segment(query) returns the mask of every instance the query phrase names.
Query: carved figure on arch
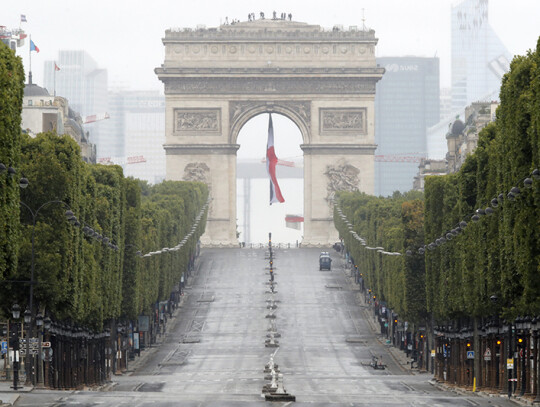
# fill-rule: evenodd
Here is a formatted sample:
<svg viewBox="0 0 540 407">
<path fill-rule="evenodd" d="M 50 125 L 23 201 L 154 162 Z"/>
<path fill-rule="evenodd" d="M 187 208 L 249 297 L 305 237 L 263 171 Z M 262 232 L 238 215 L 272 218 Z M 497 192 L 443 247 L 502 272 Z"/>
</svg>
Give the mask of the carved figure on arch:
<svg viewBox="0 0 540 407">
<path fill-rule="evenodd" d="M 201 182 L 206 184 L 210 187 L 210 169 L 206 163 L 200 162 L 193 162 L 186 165 L 184 169 L 184 173 L 183 180 L 186 181 Z"/>
<path fill-rule="evenodd" d="M 327 190 L 327 195 L 326 199 L 328 204 L 331 206 L 337 191 L 349 191 L 354 192 L 359 190 L 358 186 L 360 181 L 359 178 L 360 170 L 354 166 L 344 161 L 336 165 L 328 165 L 324 174 L 328 177 Z"/>
</svg>

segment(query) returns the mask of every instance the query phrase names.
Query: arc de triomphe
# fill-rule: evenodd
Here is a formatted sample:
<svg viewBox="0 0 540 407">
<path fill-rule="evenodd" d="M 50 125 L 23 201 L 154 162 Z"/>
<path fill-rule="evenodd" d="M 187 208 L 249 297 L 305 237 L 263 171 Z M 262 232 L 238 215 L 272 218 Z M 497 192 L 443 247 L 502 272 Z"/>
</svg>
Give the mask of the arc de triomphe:
<svg viewBox="0 0 540 407">
<path fill-rule="evenodd" d="M 211 245 L 238 245 L 236 234 L 236 166 L 237 138 L 242 126 L 249 120 L 260 113 L 279 113 L 291 119 L 300 129 L 303 140 L 301 147 L 304 153 L 304 245 L 325 245 L 335 242 L 338 237 L 333 225 L 331 201 L 334 191 L 344 189 L 373 193 L 374 163 L 374 107 L 375 85 L 385 71 L 375 63 L 375 48 L 377 41 L 373 30 L 340 29 L 324 30 L 319 26 L 285 20 L 260 19 L 212 28 L 167 30 L 163 42 L 165 46 L 165 61 L 155 72 L 164 84 L 166 101 L 166 178 L 170 180 L 198 180 L 206 182 L 211 190 L 212 201 L 203 243 Z"/>
</svg>

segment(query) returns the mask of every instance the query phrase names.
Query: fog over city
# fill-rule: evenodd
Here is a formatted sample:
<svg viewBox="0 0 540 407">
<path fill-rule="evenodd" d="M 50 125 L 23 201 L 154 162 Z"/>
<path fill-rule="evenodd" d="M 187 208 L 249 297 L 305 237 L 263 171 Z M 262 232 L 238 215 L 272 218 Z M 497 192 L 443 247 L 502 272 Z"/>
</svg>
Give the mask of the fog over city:
<svg viewBox="0 0 540 407">
<path fill-rule="evenodd" d="M 15 2 L 3 2 L 0 25 L 11 27 L 19 26 L 21 13 L 28 19 L 22 26 L 40 49 L 40 53 L 32 57 L 34 80 L 39 84 L 43 79 L 42 61 L 55 59 L 59 50 L 80 49 L 87 51 L 98 63 L 100 67 L 108 69 L 110 85 L 119 84 L 134 89 L 163 89 L 153 70 L 163 62 L 164 48 L 161 42 L 166 29 L 174 27 L 216 27 L 228 20 L 247 21 L 248 13 L 254 12 L 258 18 L 261 11 L 269 18 L 273 11 L 292 13 L 293 20 L 319 25 L 330 29 L 335 25 L 362 27 L 364 15 L 366 27 L 374 29 L 379 40 L 376 50 L 376 57 L 411 55 L 429 57 L 438 56 L 441 61 L 441 86 L 450 86 L 450 7 L 460 1 L 452 0 L 367 0 L 363 1 L 347 0 L 332 3 L 301 0 L 291 1 L 257 2 L 234 0 L 226 2 L 206 0 L 188 3 L 169 0 L 158 0 L 150 2 L 120 0 L 111 2 L 102 0 L 69 2 L 57 0 L 40 1 L 34 0 L 23 0 Z M 540 4 L 537 0 L 490 0 L 489 5 L 489 22 L 511 53 L 522 54 L 534 47 L 539 34 Z M 28 48 L 19 51 L 28 70 Z"/>
<path fill-rule="evenodd" d="M 151 90 L 163 95 L 163 85 L 153 70 L 164 62 L 164 49 L 162 39 L 169 28 L 208 28 L 247 20 L 252 12 L 257 20 L 263 12 L 267 18 L 284 13 L 294 21 L 317 25 L 329 30 L 336 26 L 343 30 L 368 28 L 374 30 L 378 43 L 375 49 L 375 57 L 408 57 L 439 58 L 439 85 L 441 89 L 449 89 L 451 85 L 451 8 L 461 2 L 448 0 L 382 0 L 346 0 L 332 3 L 301 0 L 290 2 L 277 0 L 271 3 L 258 3 L 236 0 L 227 2 L 211 1 L 185 2 L 158 0 L 152 2 L 130 1 L 108 1 L 78 2 L 22 0 L 3 4 L 0 24 L 9 28 L 22 27 L 30 36 L 40 52 L 31 52 L 33 83 L 45 87 L 44 63 L 58 60 L 60 50 L 82 50 L 89 54 L 99 68 L 106 70 L 108 90 Z M 488 8 L 489 24 L 510 55 L 522 55 L 535 46 L 539 34 L 540 2 L 536 0 L 490 0 Z M 241 146 L 237 154 L 239 159 L 263 159 L 265 152 L 268 115 L 264 114 L 251 119 L 240 133 L 238 142 Z M 298 128 L 287 118 L 275 114 L 275 144 L 278 157 L 302 165 L 303 153 L 299 146 L 303 142 Z M 375 189 L 376 194 L 387 195 L 396 190 L 408 190 L 412 185 L 412 175 L 397 168 L 407 179 L 406 184 L 381 187 L 376 183 L 392 177 L 377 167 Z M 120 155 L 97 142 L 106 136 L 104 124 L 90 124 L 91 140 L 97 147 L 97 159 Z M 379 143 L 378 154 L 428 155 L 428 146 L 406 148 L 392 151 L 384 149 L 384 143 Z M 148 174 L 150 182 L 157 182 L 165 177 L 163 162 L 154 175 L 142 165 L 138 166 L 139 171 L 125 169 L 127 175 L 138 177 Z M 126 147 L 123 156 L 139 157 L 145 154 L 150 155 L 148 147 L 126 140 Z M 23 58 L 25 70 L 30 70 L 29 41 L 16 52 Z M 299 206 L 282 208 L 277 218 L 282 218 L 282 212 L 302 214 L 301 199 Z M 302 189 L 300 178 L 298 186 L 285 187 L 284 195 L 298 194 Z M 445 139 L 439 135 L 435 144 L 444 147 Z M 104 112 L 96 111 L 82 114 L 99 114 Z M 259 205 L 267 204 L 264 196 Z M 108 113 L 112 110 L 110 95 Z"/>
</svg>

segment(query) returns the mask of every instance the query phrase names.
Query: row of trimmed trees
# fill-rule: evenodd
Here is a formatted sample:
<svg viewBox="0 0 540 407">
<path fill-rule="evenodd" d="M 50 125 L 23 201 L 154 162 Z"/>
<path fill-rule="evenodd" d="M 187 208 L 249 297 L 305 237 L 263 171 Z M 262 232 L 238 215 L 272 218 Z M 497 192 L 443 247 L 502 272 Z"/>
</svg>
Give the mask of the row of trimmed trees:
<svg viewBox="0 0 540 407">
<path fill-rule="evenodd" d="M 524 394 L 531 392 L 539 394 L 538 351 L 540 332 L 540 172 L 540 40 L 537 49 L 514 59 L 509 73 L 504 76 L 500 94 L 501 101 L 495 121 L 482 130 L 476 151 L 469 155 L 458 173 L 426 179 L 424 200 L 410 193 L 386 198 L 371 197 L 360 193 L 339 193 L 337 205 L 345 216 L 335 211 L 335 222 L 358 268 L 366 288 L 371 290 L 370 300 L 385 302 L 399 317 L 415 326 L 425 326 L 434 333 L 438 342 L 430 338 L 427 348 L 436 349 L 437 360 L 444 364 L 445 374 L 439 377 L 464 385 L 471 384 L 476 376 L 480 385 L 508 390 L 508 379 L 519 375 L 518 388 Z M 383 247 L 386 252 L 401 252 L 402 256 L 386 255 L 376 250 L 369 250 L 351 233 L 345 219 L 352 224 L 353 231 L 364 238 L 368 247 Z M 514 357 L 514 351 L 518 356 L 515 369 L 508 371 L 503 360 Z M 471 360 L 464 359 L 467 350 L 477 352 L 468 354 Z M 535 363 L 523 363 L 531 358 Z"/>
<path fill-rule="evenodd" d="M 165 255 L 142 258 L 135 255 L 139 250 L 145 253 L 176 245 L 188 234 L 208 195 L 207 187 L 200 183 L 166 181 L 154 187 L 124 176 L 120 166 L 87 165 L 81 158 L 79 146 L 71 137 L 47 133 L 31 138 L 20 131 L 24 76 L 20 59 L 2 43 L 0 50 L 0 162 L 18 171 L 13 177 L 3 170 L 0 177 L 0 279 L 5 288 L 0 299 L 0 305 L 5 314 L 13 303 L 27 304 L 28 286 L 17 282 L 30 279 L 33 223 L 33 211 L 35 215 L 35 302 L 43 309 L 60 320 L 69 319 L 75 323 L 101 329 L 105 320 L 121 317 L 134 318 L 142 312 L 148 312 L 153 303 L 167 298 L 187 265 L 199 236 L 204 232 L 205 218 L 182 250 Z M 118 250 L 89 237 L 81 230 L 86 224 L 116 245 Z M 82 224 L 77 228 L 67 221 L 64 214 L 68 206 Z M 21 191 L 17 181 L 23 174 L 29 181 L 29 186 Z M 67 204 L 49 203 L 56 200 Z"/>
<path fill-rule="evenodd" d="M 146 315 L 159 324 L 163 314 L 162 304 L 168 302 L 176 295 L 185 272 L 192 266 L 198 240 L 204 232 L 208 187 L 201 183 L 168 181 L 152 186 L 138 180 L 124 177 L 120 166 L 89 165 L 82 160 L 79 147 L 73 139 L 53 133 L 43 133 L 34 138 L 20 132 L 24 76 L 21 59 L 0 42 L 0 161 L 7 169 L 0 168 L 0 283 L 2 287 L 0 298 L 0 318 L 9 320 L 11 307 L 16 303 L 24 310 L 33 301 L 32 314 L 42 313 L 56 323 L 51 332 L 53 346 L 58 345 L 57 352 L 66 352 L 57 360 L 56 372 L 51 371 L 49 384 L 54 387 L 71 387 L 85 384 L 80 377 L 93 377 L 86 384 L 101 383 L 109 377 L 110 365 L 104 361 L 123 347 L 122 338 L 116 347 L 116 331 L 125 338 L 127 327 L 133 333 L 136 329 L 138 315 Z M 145 256 L 140 255 L 176 246 L 189 234 L 189 238 L 179 250 L 164 250 L 159 255 Z M 23 176 L 30 182 L 27 188 L 20 190 L 18 180 Z M 69 208 L 77 220 L 68 221 L 66 212 Z M 60 360 L 72 360 L 68 371 Z M 98 365 L 107 371 L 88 373 Z M 29 283 L 34 268 L 33 284 Z M 28 295 L 33 285 L 33 296 Z M 84 355 L 85 363 L 79 362 Z M 102 334 L 107 327 L 107 335 Z"/>
</svg>

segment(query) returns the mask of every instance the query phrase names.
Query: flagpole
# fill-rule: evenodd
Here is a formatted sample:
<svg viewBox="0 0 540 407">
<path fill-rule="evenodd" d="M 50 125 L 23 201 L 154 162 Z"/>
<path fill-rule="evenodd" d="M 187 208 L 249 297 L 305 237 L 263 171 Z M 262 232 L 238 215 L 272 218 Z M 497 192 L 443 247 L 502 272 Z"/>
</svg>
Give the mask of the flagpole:
<svg viewBox="0 0 540 407">
<path fill-rule="evenodd" d="M 29 69 L 28 82 L 30 85 L 32 80 L 31 61 L 31 46 L 32 42 L 31 39 L 31 35 L 29 35 Z"/>
</svg>

